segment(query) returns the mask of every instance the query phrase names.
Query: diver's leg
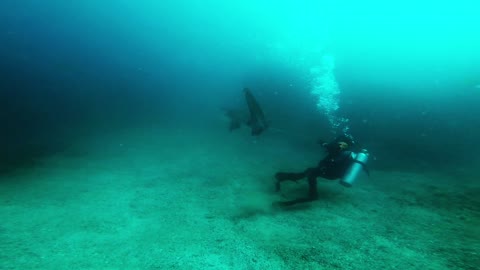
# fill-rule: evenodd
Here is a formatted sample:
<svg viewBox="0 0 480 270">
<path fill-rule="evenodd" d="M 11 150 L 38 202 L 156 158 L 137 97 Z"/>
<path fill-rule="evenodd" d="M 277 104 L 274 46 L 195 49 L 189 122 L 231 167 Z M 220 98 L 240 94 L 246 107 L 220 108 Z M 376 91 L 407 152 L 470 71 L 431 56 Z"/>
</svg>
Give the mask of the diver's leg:
<svg viewBox="0 0 480 270">
<path fill-rule="evenodd" d="M 276 205 L 285 206 L 291 206 L 300 203 L 310 202 L 315 200 L 318 199 L 317 183 L 317 179 L 318 175 L 321 171 L 316 168 L 312 168 L 304 172 L 307 174 L 309 187 L 309 192 L 307 197 L 295 199 L 293 200 L 281 202 L 276 203 Z"/>
<path fill-rule="evenodd" d="M 308 169 L 303 172 L 297 173 L 295 173 L 279 172 L 275 174 L 276 182 L 276 186 L 275 184 L 276 190 L 277 191 L 281 190 L 280 189 L 280 183 L 284 181 L 297 181 L 306 177 L 311 169 Z"/>
<path fill-rule="evenodd" d="M 307 173 L 306 172 L 308 171 L 303 171 L 305 172 L 295 173 L 279 172 L 275 174 L 275 176 L 276 180 L 280 182 L 285 181 L 289 181 L 287 180 L 293 181 L 297 181 L 306 177 Z"/>
</svg>

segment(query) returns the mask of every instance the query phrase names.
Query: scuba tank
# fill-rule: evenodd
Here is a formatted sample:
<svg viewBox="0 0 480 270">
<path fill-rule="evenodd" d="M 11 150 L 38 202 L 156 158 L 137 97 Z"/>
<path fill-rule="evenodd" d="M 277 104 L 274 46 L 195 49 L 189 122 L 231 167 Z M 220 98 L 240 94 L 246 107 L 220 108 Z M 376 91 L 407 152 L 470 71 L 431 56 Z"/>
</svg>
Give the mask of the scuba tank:
<svg viewBox="0 0 480 270">
<path fill-rule="evenodd" d="M 349 167 L 344 175 L 340 181 L 340 185 L 341 184 L 346 187 L 351 187 L 358 175 L 362 170 L 366 169 L 365 167 L 368 160 L 368 152 L 365 150 L 360 151 L 362 152 L 356 153 L 351 152 L 351 156 L 353 160 L 351 166 Z"/>
</svg>

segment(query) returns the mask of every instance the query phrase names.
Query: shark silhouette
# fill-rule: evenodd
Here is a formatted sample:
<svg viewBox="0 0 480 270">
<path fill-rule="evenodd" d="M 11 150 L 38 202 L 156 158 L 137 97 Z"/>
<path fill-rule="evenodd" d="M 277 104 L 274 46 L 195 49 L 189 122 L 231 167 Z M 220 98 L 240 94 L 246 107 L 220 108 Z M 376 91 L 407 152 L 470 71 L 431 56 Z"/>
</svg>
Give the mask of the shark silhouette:
<svg viewBox="0 0 480 270">
<path fill-rule="evenodd" d="M 257 136 L 267 129 L 268 123 L 265 118 L 264 114 L 261 108 L 249 89 L 245 87 L 244 93 L 248 109 L 248 113 L 243 112 L 245 111 L 230 109 L 224 109 L 226 115 L 230 120 L 229 130 L 232 131 L 240 128 L 244 123 L 251 128 L 251 136 Z"/>
</svg>

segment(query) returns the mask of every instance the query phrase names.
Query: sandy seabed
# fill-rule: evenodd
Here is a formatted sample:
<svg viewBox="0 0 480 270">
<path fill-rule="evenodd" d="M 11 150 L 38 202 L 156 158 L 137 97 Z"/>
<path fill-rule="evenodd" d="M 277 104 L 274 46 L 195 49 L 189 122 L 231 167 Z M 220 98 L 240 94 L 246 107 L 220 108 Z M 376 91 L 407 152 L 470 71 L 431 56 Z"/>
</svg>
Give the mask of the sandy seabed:
<svg viewBox="0 0 480 270">
<path fill-rule="evenodd" d="M 245 129 L 231 134 L 223 130 L 205 131 L 177 128 L 164 128 L 107 133 L 75 142 L 65 151 L 37 160 L 34 166 L 15 170 L 0 176 L 0 269 L 371 269 L 477 269 L 480 264 L 480 187 L 473 181 L 460 181 L 456 175 L 427 171 L 420 172 L 375 170 L 374 164 L 370 178 L 362 175 L 353 188 L 344 188 L 336 182 L 320 180 L 318 201 L 284 209 L 275 208 L 271 203 L 303 196 L 308 190 L 305 182 L 289 182 L 284 184 L 280 193 L 273 192 L 273 174 L 278 170 L 297 171 L 316 164 L 321 157 L 321 151 L 294 143 L 272 132 L 253 139 Z"/>
</svg>

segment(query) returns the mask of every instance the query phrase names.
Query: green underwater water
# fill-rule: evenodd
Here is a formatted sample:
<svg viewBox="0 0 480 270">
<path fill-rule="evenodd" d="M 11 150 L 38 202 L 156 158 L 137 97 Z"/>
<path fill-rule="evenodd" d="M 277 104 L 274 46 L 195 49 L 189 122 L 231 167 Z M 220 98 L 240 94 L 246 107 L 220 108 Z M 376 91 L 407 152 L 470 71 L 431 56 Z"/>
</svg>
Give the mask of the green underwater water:
<svg viewBox="0 0 480 270">
<path fill-rule="evenodd" d="M 217 1 L 33 1 L 1 1 L 0 6 L 0 220 L 0 269 L 441 269 L 476 269 L 480 263 L 480 237 L 478 152 L 480 86 L 480 45 L 477 1 Z M 345 188 L 336 181 L 318 180 L 319 200 L 287 209 L 275 208 L 275 202 L 296 198 L 307 193 L 306 181 L 284 183 L 281 193 L 274 192 L 274 174 L 278 171 L 299 171 L 316 164 L 324 155 L 316 141 L 330 138 L 341 130 L 351 132 L 370 152 L 370 178 L 362 174 L 352 188 Z M 241 90 L 248 86 L 264 110 L 270 126 L 261 136 L 252 136 L 247 126 L 229 133 L 223 110 L 246 107 Z"/>
</svg>

